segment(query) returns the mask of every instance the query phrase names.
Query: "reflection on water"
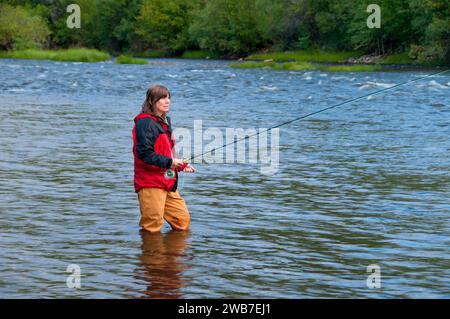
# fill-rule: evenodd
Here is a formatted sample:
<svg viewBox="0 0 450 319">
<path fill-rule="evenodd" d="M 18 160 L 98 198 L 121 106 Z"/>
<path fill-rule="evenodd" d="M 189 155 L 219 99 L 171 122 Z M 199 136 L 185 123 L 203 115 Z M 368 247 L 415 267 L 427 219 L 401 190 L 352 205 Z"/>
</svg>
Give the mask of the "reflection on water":
<svg viewBox="0 0 450 319">
<path fill-rule="evenodd" d="M 144 231 L 140 232 L 142 239 L 142 253 L 139 258 L 140 263 L 136 271 L 136 278 L 143 281 L 147 284 L 147 288 L 144 293 L 146 298 L 154 298 L 158 299 L 173 298 L 184 298 L 181 288 L 188 284 L 183 276 L 187 266 L 183 261 L 183 255 L 187 246 L 190 233 L 186 231 L 181 232 L 173 230 L 164 234 L 160 233 L 151 233 Z"/>
</svg>

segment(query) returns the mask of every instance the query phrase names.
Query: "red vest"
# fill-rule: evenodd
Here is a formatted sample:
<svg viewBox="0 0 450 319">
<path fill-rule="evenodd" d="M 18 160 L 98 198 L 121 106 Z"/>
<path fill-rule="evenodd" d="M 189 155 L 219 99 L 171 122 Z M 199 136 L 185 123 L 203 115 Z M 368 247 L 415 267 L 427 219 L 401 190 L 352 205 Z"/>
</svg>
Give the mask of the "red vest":
<svg viewBox="0 0 450 319">
<path fill-rule="evenodd" d="M 137 143 L 136 140 L 136 125 L 134 125 L 132 133 L 133 139 L 134 169 L 134 183 L 135 191 L 138 192 L 143 188 L 161 188 L 167 191 L 172 191 L 176 182 L 177 176 L 172 179 L 165 179 L 164 174 L 167 169 L 146 163 L 139 158 L 136 148 Z M 172 151 L 176 141 L 169 135 L 168 125 L 153 115 L 140 113 L 134 120 L 135 124 L 139 120 L 146 117 L 150 118 L 161 126 L 165 132 L 165 133 L 160 132 L 154 144 L 154 153 L 173 158 Z"/>
</svg>

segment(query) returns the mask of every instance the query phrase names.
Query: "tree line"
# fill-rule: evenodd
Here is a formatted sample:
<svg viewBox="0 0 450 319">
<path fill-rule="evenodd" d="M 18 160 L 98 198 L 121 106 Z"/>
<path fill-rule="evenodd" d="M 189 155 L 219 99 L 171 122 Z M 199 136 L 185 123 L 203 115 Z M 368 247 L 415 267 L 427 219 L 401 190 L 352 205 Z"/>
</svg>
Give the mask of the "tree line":
<svg viewBox="0 0 450 319">
<path fill-rule="evenodd" d="M 366 21 L 370 14 L 366 10 L 372 0 L 80 0 L 0 0 L 0 50 L 15 50 L 29 48 L 63 48 L 81 46 L 103 50 L 113 53 L 140 53 L 152 50 L 160 51 L 169 56 L 179 55 L 188 50 L 202 50 L 215 53 L 223 57 L 241 57 L 260 50 L 280 51 L 295 50 L 356 51 L 367 54 L 379 54 L 408 52 L 410 56 L 419 60 L 438 60 L 449 63 L 450 25 L 450 8 L 448 0 L 376 0 L 381 9 L 381 28 L 368 28 Z M 68 15 L 66 9 L 73 2 L 81 7 L 81 29 L 69 29 L 66 22 Z"/>
</svg>

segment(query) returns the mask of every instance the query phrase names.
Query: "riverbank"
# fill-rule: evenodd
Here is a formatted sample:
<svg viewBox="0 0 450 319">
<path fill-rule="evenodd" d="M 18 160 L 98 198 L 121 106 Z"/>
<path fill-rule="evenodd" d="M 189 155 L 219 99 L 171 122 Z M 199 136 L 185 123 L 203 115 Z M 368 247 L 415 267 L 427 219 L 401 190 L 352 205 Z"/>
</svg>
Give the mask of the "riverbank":
<svg viewBox="0 0 450 319">
<path fill-rule="evenodd" d="M 115 63 L 118 64 L 142 64 L 140 65 L 148 64 L 148 61 L 142 59 L 138 59 L 131 57 L 133 56 L 125 55 L 120 55 L 115 59 Z"/>
<path fill-rule="evenodd" d="M 231 64 L 230 67 L 247 69 L 254 68 L 269 68 L 277 70 L 304 71 L 308 71 L 315 70 L 327 72 L 370 72 L 403 68 L 414 69 L 421 69 L 439 66 L 437 63 L 420 63 L 413 59 L 406 53 L 377 56 L 378 55 L 364 55 L 359 52 L 331 52 L 309 51 L 286 51 L 284 52 L 268 52 L 252 54 L 236 63 Z"/>
<path fill-rule="evenodd" d="M 240 62 L 231 64 L 230 67 L 235 68 L 251 69 L 254 68 L 269 68 L 277 70 L 302 71 L 312 71 L 335 72 L 372 72 L 381 70 L 381 65 L 352 65 L 338 64 L 334 65 L 318 63 L 300 62 L 284 62 L 282 63 L 271 61 L 255 62 L 257 61 L 247 61 L 245 62 Z"/>
<path fill-rule="evenodd" d="M 189 50 L 184 52 L 180 55 L 175 55 L 168 52 L 157 50 L 150 50 L 142 52 L 134 53 L 128 53 L 134 56 L 140 58 L 171 58 L 194 59 L 204 60 L 214 59 L 218 60 L 221 59 L 225 59 L 225 58 L 216 53 L 207 51 L 197 50 Z"/>
<path fill-rule="evenodd" d="M 272 52 L 255 53 L 231 63 L 229 67 L 246 69 L 259 68 L 269 68 L 277 70 L 302 71 L 349 72 L 372 72 L 384 70 L 413 69 L 426 69 L 440 65 L 433 63 L 420 63 L 410 57 L 405 53 L 378 56 L 374 55 L 364 55 L 359 52 L 352 52 L 346 51 L 338 52 L 305 51 L 300 50 L 296 51 Z M 196 59 L 204 60 L 213 59 L 227 59 L 216 53 L 198 50 L 194 51 L 186 51 L 182 55 L 174 56 L 162 51 L 155 50 L 132 54 L 120 55 L 115 58 L 108 53 L 94 49 L 78 48 L 71 49 L 49 50 L 32 49 L 16 51 L 0 51 L 0 58 L 26 59 L 77 62 L 99 62 L 113 60 L 118 64 L 150 64 L 145 59 L 169 58 Z"/>
<path fill-rule="evenodd" d="M 50 50 L 32 49 L 12 51 L 0 51 L 0 58 L 21 59 L 46 60 L 58 61 L 75 62 L 97 62 L 106 61 L 111 59 L 111 57 L 108 53 L 94 49 L 78 48 L 74 48 L 72 49 Z"/>
<path fill-rule="evenodd" d="M 108 61 L 114 59 L 115 63 L 120 64 L 148 64 L 148 61 L 142 59 L 172 58 L 193 59 L 221 59 L 219 55 L 212 52 L 202 51 L 186 51 L 180 56 L 173 56 L 166 52 L 156 50 L 134 53 L 121 54 L 115 58 L 107 52 L 101 51 L 95 49 L 77 48 L 73 48 L 71 49 L 45 50 L 39 49 L 33 49 L 10 51 L 0 51 L 0 59 L 21 59 L 44 60 L 75 62 L 99 62 Z"/>
</svg>

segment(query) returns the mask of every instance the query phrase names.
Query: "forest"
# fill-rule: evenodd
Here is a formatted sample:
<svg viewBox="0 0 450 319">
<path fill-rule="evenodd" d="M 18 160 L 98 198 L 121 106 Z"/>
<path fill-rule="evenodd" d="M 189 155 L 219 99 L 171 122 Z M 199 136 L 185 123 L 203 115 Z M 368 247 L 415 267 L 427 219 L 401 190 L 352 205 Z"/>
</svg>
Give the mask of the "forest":
<svg viewBox="0 0 450 319">
<path fill-rule="evenodd" d="M 173 57 L 191 51 L 202 51 L 219 58 L 237 58 L 260 52 L 274 52 L 294 50 L 318 50 L 322 52 L 354 51 L 363 54 L 387 54 L 404 53 L 418 61 L 438 61 L 442 64 L 449 64 L 450 20 L 449 2 L 445 0 L 240 0 L 23 0 L 0 0 L 0 50 L 53 49 L 80 47 L 98 49 L 115 55 L 124 54 Z M 71 28 L 67 27 L 67 7 L 73 3 L 78 4 L 81 10 L 81 28 Z M 368 28 L 366 21 L 370 14 L 366 9 L 370 3 L 377 3 L 381 9 L 381 28 Z"/>
</svg>

